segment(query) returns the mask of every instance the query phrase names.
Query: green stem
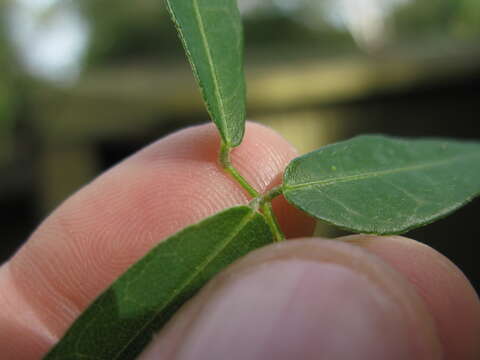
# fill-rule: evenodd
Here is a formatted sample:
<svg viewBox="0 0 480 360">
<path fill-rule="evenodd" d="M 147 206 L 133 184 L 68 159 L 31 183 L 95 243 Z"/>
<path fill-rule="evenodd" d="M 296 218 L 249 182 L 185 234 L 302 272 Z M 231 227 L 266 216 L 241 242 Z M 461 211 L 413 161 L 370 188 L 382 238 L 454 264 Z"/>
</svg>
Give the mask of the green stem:
<svg viewBox="0 0 480 360">
<path fill-rule="evenodd" d="M 248 194 L 254 198 L 252 202 L 256 208 L 260 207 L 271 230 L 276 241 L 281 241 L 286 239 L 280 227 L 276 216 L 273 211 L 271 203 L 272 199 L 282 194 L 284 190 L 282 186 L 275 187 L 263 196 L 251 186 L 248 182 L 235 168 L 231 162 L 230 155 L 231 148 L 222 141 L 219 159 L 221 164 L 225 171 L 231 175 L 248 193 Z"/>
<path fill-rule="evenodd" d="M 285 240 L 285 236 L 282 231 L 278 223 L 276 216 L 273 211 L 272 207 L 271 202 L 264 202 L 261 207 L 262 207 L 262 211 L 265 216 L 267 222 L 273 234 L 275 239 L 277 242 Z"/>
<path fill-rule="evenodd" d="M 249 195 L 255 198 L 260 197 L 260 193 L 257 192 L 247 181 L 234 167 L 231 162 L 230 158 L 230 154 L 231 148 L 222 142 L 220 154 L 220 162 L 222 166 L 241 186 L 247 191 Z"/>
<path fill-rule="evenodd" d="M 279 186 L 273 188 L 264 195 L 262 199 L 262 202 L 271 202 L 274 198 L 283 194 L 283 185 L 279 185 Z"/>
</svg>

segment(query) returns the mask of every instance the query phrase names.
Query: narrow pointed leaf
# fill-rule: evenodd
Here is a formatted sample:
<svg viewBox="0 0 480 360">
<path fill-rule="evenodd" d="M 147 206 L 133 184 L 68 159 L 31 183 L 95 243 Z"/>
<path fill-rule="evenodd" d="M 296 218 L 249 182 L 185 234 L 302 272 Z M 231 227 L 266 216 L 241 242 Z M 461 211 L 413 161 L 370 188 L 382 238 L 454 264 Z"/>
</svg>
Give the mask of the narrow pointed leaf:
<svg viewBox="0 0 480 360">
<path fill-rule="evenodd" d="M 430 139 L 406 140 L 377 136 L 361 136 L 351 140 L 334 144 L 293 160 L 288 167 L 284 176 L 284 195 L 288 201 L 317 218 L 354 232 L 381 234 L 397 234 L 427 224 L 447 215 L 480 194 L 480 142 L 464 142 L 442 139 Z"/>
<path fill-rule="evenodd" d="M 218 128 L 224 142 L 230 147 L 238 146 L 241 142 L 244 134 L 246 111 L 246 90 L 243 66 L 243 33 L 241 19 L 236 0 L 165 0 L 172 18 L 175 23 L 195 76 L 199 85 L 210 116 Z"/>
<path fill-rule="evenodd" d="M 56 359 L 94 359 L 99 360 L 134 359 L 148 343 L 155 331 L 159 330 L 181 306 L 199 290 L 208 280 L 225 267 L 240 257 L 273 241 L 273 237 L 262 215 L 244 206 L 229 209 L 183 230 L 159 244 L 108 288 L 77 320 L 57 345 L 45 358 L 49 360 Z"/>
</svg>

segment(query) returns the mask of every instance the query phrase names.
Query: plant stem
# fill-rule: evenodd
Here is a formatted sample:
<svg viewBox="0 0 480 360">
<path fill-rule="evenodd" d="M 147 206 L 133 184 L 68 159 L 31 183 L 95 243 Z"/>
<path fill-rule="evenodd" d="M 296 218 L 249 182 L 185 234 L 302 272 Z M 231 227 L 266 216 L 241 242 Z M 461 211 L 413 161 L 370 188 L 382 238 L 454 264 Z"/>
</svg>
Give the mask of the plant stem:
<svg viewBox="0 0 480 360">
<path fill-rule="evenodd" d="M 272 207 L 271 202 L 267 201 L 269 202 L 264 202 L 261 207 L 262 207 L 262 211 L 265 216 L 267 222 L 274 236 L 274 237 L 277 242 L 285 240 L 285 236 L 282 231 L 278 223 L 276 216 L 273 211 Z"/>
<path fill-rule="evenodd" d="M 262 201 L 265 202 L 271 202 L 274 198 L 283 194 L 283 185 L 279 185 L 279 186 L 273 188 L 269 191 L 262 197 Z"/>
<path fill-rule="evenodd" d="M 251 204 L 255 204 L 256 208 L 260 207 L 273 234 L 276 241 L 280 241 L 285 240 L 285 236 L 282 232 L 275 214 L 274 214 L 271 203 L 272 199 L 282 194 L 284 190 L 282 186 L 275 187 L 263 196 L 251 186 L 245 178 L 236 170 L 231 161 L 230 156 L 231 148 L 222 141 L 219 158 L 220 162 L 225 171 L 231 175 L 248 193 L 248 194 L 254 198 Z"/>
<path fill-rule="evenodd" d="M 231 148 L 222 142 L 221 146 L 220 155 L 220 162 L 222 166 L 241 186 L 247 191 L 249 195 L 255 198 L 260 197 L 260 193 L 255 190 L 248 182 L 234 167 L 231 162 L 230 158 L 230 154 Z"/>
</svg>

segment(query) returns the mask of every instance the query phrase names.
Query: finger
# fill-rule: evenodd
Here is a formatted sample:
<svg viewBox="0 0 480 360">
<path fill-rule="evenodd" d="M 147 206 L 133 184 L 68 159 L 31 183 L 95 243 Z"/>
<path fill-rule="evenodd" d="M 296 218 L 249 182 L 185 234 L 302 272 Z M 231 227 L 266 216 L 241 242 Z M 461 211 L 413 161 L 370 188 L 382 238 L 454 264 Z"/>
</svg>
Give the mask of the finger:
<svg viewBox="0 0 480 360">
<path fill-rule="evenodd" d="M 219 138 L 212 124 L 183 130 L 159 141 L 121 163 L 75 194 L 62 205 L 38 228 L 18 254 L 0 270 L 0 333 L 0 349 L 16 349 L 15 359 L 26 359 L 45 350 L 53 344 L 86 306 L 110 283 L 130 265 L 147 252 L 153 245 L 182 228 L 230 206 L 247 203 L 249 199 L 245 192 L 219 168 L 216 160 L 219 147 Z M 233 161 L 249 181 L 260 191 L 264 191 L 277 181 L 286 164 L 296 154 L 291 146 L 271 129 L 249 123 L 243 145 L 233 151 Z M 309 234 L 313 228 L 313 222 L 281 200 L 276 206 L 284 216 L 280 219 L 288 235 Z M 23 333 L 21 338 L 16 339 L 3 334 L 11 334 L 14 329 Z"/>
<path fill-rule="evenodd" d="M 341 239 L 361 247 L 380 257 L 408 279 L 426 303 L 435 320 L 439 336 L 445 352 L 445 360 L 471 360 L 480 359 L 480 301 L 472 286 L 460 270 L 446 258 L 433 249 L 416 241 L 401 237 L 379 237 L 358 235 Z"/>
<path fill-rule="evenodd" d="M 336 241 L 312 239 L 285 242 L 256 251 L 234 265 L 211 282 L 198 296 L 179 312 L 142 356 L 141 360 L 161 359 L 166 360 L 220 359 L 279 360 L 295 359 L 310 360 L 351 360 L 437 360 L 442 359 L 442 352 L 431 315 L 420 297 L 404 277 L 378 258 L 358 247 Z"/>
</svg>

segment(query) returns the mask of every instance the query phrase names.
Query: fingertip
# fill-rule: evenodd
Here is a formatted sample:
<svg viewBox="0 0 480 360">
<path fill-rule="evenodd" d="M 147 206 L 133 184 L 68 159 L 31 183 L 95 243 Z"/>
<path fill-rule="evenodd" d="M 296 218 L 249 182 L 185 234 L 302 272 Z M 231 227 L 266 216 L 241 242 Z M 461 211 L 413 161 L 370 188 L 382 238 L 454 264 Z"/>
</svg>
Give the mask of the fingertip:
<svg viewBox="0 0 480 360">
<path fill-rule="evenodd" d="M 223 208 L 240 203 L 247 203 L 250 199 L 247 193 L 227 174 L 218 168 L 217 160 L 220 142 L 217 130 L 213 124 L 194 126 L 181 130 L 161 140 L 162 147 L 153 144 L 134 156 L 148 163 L 166 159 L 170 162 L 186 162 L 203 163 L 207 162 L 215 166 L 215 171 L 219 172 L 219 178 L 211 177 L 205 185 L 199 180 L 197 184 L 207 189 L 213 184 L 218 186 L 220 190 L 216 196 L 214 191 L 208 191 L 210 197 L 200 198 L 208 202 L 204 207 L 202 201 L 197 202 L 197 211 L 207 208 L 207 213 L 203 212 L 189 222 L 194 222 Z M 299 155 L 297 150 L 275 130 L 262 124 L 247 121 L 244 139 L 241 145 L 231 150 L 231 160 L 239 172 L 259 193 L 264 193 L 283 182 L 283 171 L 290 161 Z M 283 196 L 278 196 L 272 204 L 282 229 L 287 238 L 293 238 L 312 235 L 316 224 L 314 219 L 287 202 Z M 208 205 L 213 198 L 215 205 L 222 204 L 208 209 Z M 173 177 L 171 181 L 178 183 L 179 179 Z M 193 208 L 188 209 L 191 213 Z"/>
<path fill-rule="evenodd" d="M 429 246 L 407 238 L 398 236 L 384 237 L 360 235 L 354 235 L 338 239 L 360 247 L 381 258 L 407 279 L 412 284 L 427 306 L 435 321 L 438 333 L 448 360 L 474 360 L 480 358 L 480 303 L 479 298 L 471 284 L 461 270 L 447 258 Z"/>
<path fill-rule="evenodd" d="M 94 180 L 68 199 L 43 222 L 24 246 L 9 263 L 11 290 L 8 296 L 18 305 L 19 311 L 34 311 L 47 331 L 57 337 L 61 336 L 78 314 L 107 286 L 127 268 L 156 244 L 181 229 L 227 208 L 249 202 L 250 198 L 242 188 L 221 169 L 217 161 L 220 141 L 218 133 L 212 123 L 183 129 L 154 143 L 126 159 Z M 288 162 L 297 155 L 291 145 L 272 129 L 248 122 L 244 142 L 232 151 L 232 161 L 260 193 L 275 185 Z M 311 220 L 281 199 L 276 201 L 276 209 L 282 214 L 281 221 L 288 235 L 293 234 L 309 235 Z M 39 335 L 35 333 L 25 334 L 23 342 L 35 341 Z"/>
<path fill-rule="evenodd" d="M 232 155 L 232 160 L 242 175 L 261 193 L 281 182 L 281 175 L 284 169 L 292 159 L 299 155 L 293 146 L 278 133 L 274 130 L 264 125 L 247 121 L 246 128 L 245 137 L 241 145 L 233 150 Z M 262 158 L 267 158 L 268 162 L 262 161 Z"/>
<path fill-rule="evenodd" d="M 171 323 L 157 338 L 144 358 L 180 359 L 185 360 L 208 354 L 210 359 L 223 359 L 229 351 L 230 359 L 316 359 L 322 356 L 334 359 L 402 359 L 435 360 L 441 358 L 442 350 L 437 338 L 433 321 L 420 298 L 406 281 L 397 273 L 376 257 L 357 247 L 339 242 L 319 239 L 310 239 L 281 243 L 261 249 L 250 254 L 216 277 L 204 290 L 176 315 Z"/>
<path fill-rule="evenodd" d="M 239 170 L 253 186 L 262 193 L 266 192 L 274 187 L 282 184 L 283 180 L 283 172 L 285 168 L 291 160 L 298 156 L 298 152 L 289 142 L 273 129 L 264 125 L 251 122 L 247 122 L 245 139 L 241 146 L 234 150 L 232 154 L 232 159 Z M 313 234 L 316 223 L 315 219 L 291 205 L 282 195 L 273 200 L 272 205 L 282 230 L 287 238 L 293 238 L 309 236 Z M 269 163 L 259 161 L 262 157 L 269 158 Z M 262 167 L 262 171 L 258 170 Z"/>
</svg>

